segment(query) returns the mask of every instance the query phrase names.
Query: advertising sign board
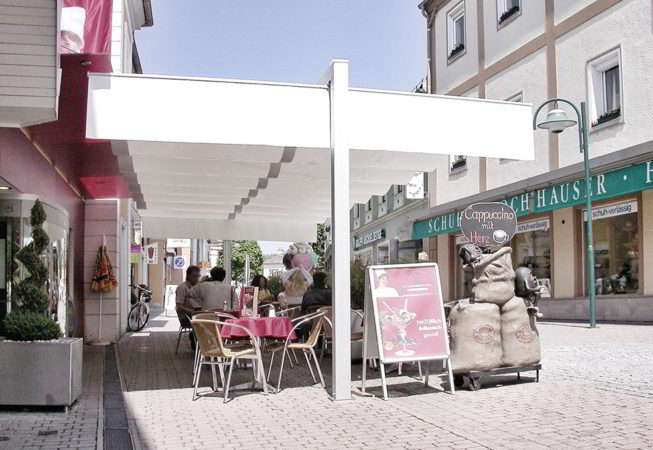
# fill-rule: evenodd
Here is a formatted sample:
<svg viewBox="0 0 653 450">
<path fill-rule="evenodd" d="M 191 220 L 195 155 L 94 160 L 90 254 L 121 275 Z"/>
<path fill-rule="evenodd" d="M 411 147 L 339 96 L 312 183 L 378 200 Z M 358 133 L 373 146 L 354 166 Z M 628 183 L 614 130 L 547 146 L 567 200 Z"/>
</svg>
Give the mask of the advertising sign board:
<svg viewBox="0 0 653 450">
<path fill-rule="evenodd" d="M 500 246 L 510 241 L 515 234 L 517 229 L 517 217 L 515 211 L 509 206 L 505 204 L 496 202 L 488 202 L 486 203 L 476 203 L 466 208 L 463 212 L 460 221 L 461 230 L 464 236 L 472 243 L 480 247 L 495 246 Z"/>
<path fill-rule="evenodd" d="M 143 247 L 144 251 L 144 258 L 146 264 L 158 264 L 158 243 L 154 243 Z"/>
<path fill-rule="evenodd" d="M 383 364 L 393 363 L 449 359 L 449 345 L 438 268 L 436 263 L 373 266 L 369 267 L 367 275 L 369 292 L 366 296 L 364 343 L 364 360 L 370 358 L 378 358 L 382 366 L 381 370 L 384 396 L 387 400 L 387 392 Z M 452 393 L 453 391 L 453 377 L 448 364 Z M 363 393 L 365 382 L 365 368 L 363 374 Z"/>
<path fill-rule="evenodd" d="M 243 312 L 243 315 L 256 315 L 258 308 L 258 287 L 246 286 L 248 287 L 242 287 L 240 291 L 239 302 L 239 310 Z"/>
</svg>

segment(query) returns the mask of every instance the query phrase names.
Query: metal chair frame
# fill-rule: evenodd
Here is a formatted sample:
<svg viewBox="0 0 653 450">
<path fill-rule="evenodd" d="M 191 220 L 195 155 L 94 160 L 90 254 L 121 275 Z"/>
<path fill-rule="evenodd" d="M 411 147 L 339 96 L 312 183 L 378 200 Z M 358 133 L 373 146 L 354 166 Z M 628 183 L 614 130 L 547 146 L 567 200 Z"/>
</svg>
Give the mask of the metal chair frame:
<svg viewBox="0 0 653 450">
<path fill-rule="evenodd" d="M 236 319 L 236 317 L 230 314 L 222 312 L 212 311 L 199 311 L 195 313 L 190 318 L 192 325 L 192 321 L 196 318 L 206 320 L 218 320 L 219 318 L 232 319 Z M 196 338 L 194 328 L 192 332 L 195 338 L 196 344 L 194 359 L 193 370 L 193 376 L 194 378 L 198 359 L 199 359 L 199 347 L 197 344 L 197 337 Z"/>
<path fill-rule="evenodd" d="M 189 334 L 193 332 L 192 324 L 191 327 L 184 327 L 180 319 L 180 326 L 178 334 L 178 337 L 176 345 L 175 354 L 179 353 L 178 352 L 179 347 L 182 335 L 185 333 Z M 187 313 L 183 313 L 183 314 L 188 320 L 190 324 L 191 316 Z"/>
<path fill-rule="evenodd" d="M 322 321 L 327 312 L 319 312 L 299 317 L 293 320 L 294 325 L 289 335 L 286 339 L 284 343 L 279 375 L 277 390 L 280 390 L 280 386 L 282 377 L 284 363 L 289 350 L 294 350 L 291 346 L 298 345 L 297 350 L 302 350 L 314 382 L 317 382 L 312 366 L 310 362 L 309 353 L 316 366 L 322 387 L 325 387 L 325 383 L 317 357 L 314 350 L 322 327 Z M 309 342 L 312 338 L 314 342 L 311 344 L 300 343 L 302 344 L 294 344 L 290 342 L 290 337 L 301 324 L 318 319 L 319 323 L 314 324 L 309 337 Z M 268 380 L 271 375 L 271 371 L 276 351 L 272 352 L 268 374 Z"/>
<path fill-rule="evenodd" d="M 215 370 L 215 366 L 219 366 L 223 391 L 224 403 L 227 402 L 234 362 L 240 359 L 247 359 L 255 361 L 257 366 L 254 373 L 256 382 L 259 377 L 263 385 L 264 394 L 268 395 L 268 390 L 261 353 L 258 341 L 255 335 L 246 327 L 241 325 L 230 323 L 229 324 L 217 320 L 195 319 L 191 323 L 198 323 L 211 324 L 215 326 L 215 331 L 221 348 L 227 348 L 222 341 L 221 332 L 221 327 L 226 325 L 244 330 L 250 339 L 254 353 L 240 355 L 236 354 L 229 357 L 218 357 L 202 356 L 203 350 L 200 348 L 200 357 L 197 363 L 193 383 L 194 387 L 193 396 L 193 400 L 198 399 L 197 390 L 199 382 L 201 366 L 206 365 L 211 366 L 213 377 L 213 390 L 217 393 L 217 382 Z M 224 375 L 224 366 L 229 365 L 229 371 L 225 384 Z M 202 346 L 198 340 L 198 348 Z"/>
</svg>

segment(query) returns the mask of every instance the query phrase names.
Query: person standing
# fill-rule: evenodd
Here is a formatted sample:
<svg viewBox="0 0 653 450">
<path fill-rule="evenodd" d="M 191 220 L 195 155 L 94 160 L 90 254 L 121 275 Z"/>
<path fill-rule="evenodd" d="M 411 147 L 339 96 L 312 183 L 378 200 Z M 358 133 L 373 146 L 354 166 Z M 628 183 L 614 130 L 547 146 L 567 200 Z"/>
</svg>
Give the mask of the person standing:
<svg viewBox="0 0 653 450">
<path fill-rule="evenodd" d="M 189 297 L 201 305 L 202 310 L 217 310 L 232 309 L 233 305 L 237 303 L 237 296 L 233 287 L 223 283 L 226 276 L 226 271 L 221 267 L 216 266 L 210 270 L 211 281 L 200 283 L 193 287 L 189 293 Z"/>
</svg>

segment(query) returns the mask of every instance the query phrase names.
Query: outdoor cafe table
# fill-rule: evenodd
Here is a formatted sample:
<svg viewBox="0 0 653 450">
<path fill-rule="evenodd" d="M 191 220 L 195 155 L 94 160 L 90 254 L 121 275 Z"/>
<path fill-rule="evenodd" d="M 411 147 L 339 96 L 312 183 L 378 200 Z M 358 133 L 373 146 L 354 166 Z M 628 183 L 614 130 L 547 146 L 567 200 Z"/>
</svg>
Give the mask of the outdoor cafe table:
<svg viewBox="0 0 653 450">
<path fill-rule="evenodd" d="M 292 323 L 289 317 L 282 316 L 280 317 L 243 317 L 235 319 L 226 319 L 221 332 L 223 339 L 230 339 L 248 337 L 247 333 L 243 330 L 239 328 L 229 326 L 230 323 L 246 327 L 250 330 L 255 337 L 259 338 L 270 338 L 285 339 L 290 335 L 291 340 L 296 339 L 296 335 L 292 330 Z"/>
</svg>

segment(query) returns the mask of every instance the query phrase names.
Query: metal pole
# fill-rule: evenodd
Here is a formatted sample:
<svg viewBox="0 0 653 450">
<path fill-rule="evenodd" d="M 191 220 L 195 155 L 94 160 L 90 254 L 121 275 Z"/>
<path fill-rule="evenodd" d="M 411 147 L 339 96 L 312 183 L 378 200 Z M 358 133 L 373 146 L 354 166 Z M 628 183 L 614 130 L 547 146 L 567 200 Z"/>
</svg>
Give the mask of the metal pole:
<svg viewBox="0 0 653 450">
<path fill-rule="evenodd" d="M 332 363 L 333 400 L 351 400 L 351 366 L 350 279 L 349 176 L 349 163 L 348 122 L 347 115 L 349 111 L 347 101 L 349 89 L 348 61 L 334 60 L 323 77 L 321 82 L 329 85 L 330 105 L 331 179 L 331 221 L 333 241 L 332 247 L 333 263 L 333 355 Z"/>
<path fill-rule="evenodd" d="M 581 151 L 583 152 L 584 164 L 584 173 L 586 189 L 586 205 L 587 209 L 586 240 L 587 264 L 588 294 L 589 298 L 589 306 L 588 310 L 590 325 L 591 329 L 596 327 L 596 302 L 595 263 L 593 243 L 593 232 L 592 227 L 593 217 L 592 213 L 591 192 L 590 166 L 589 159 L 588 136 L 588 128 L 585 102 L 581 102 L 581 121 L 578 133 L 582 133 L 582 144 Z"/>
</svg>

